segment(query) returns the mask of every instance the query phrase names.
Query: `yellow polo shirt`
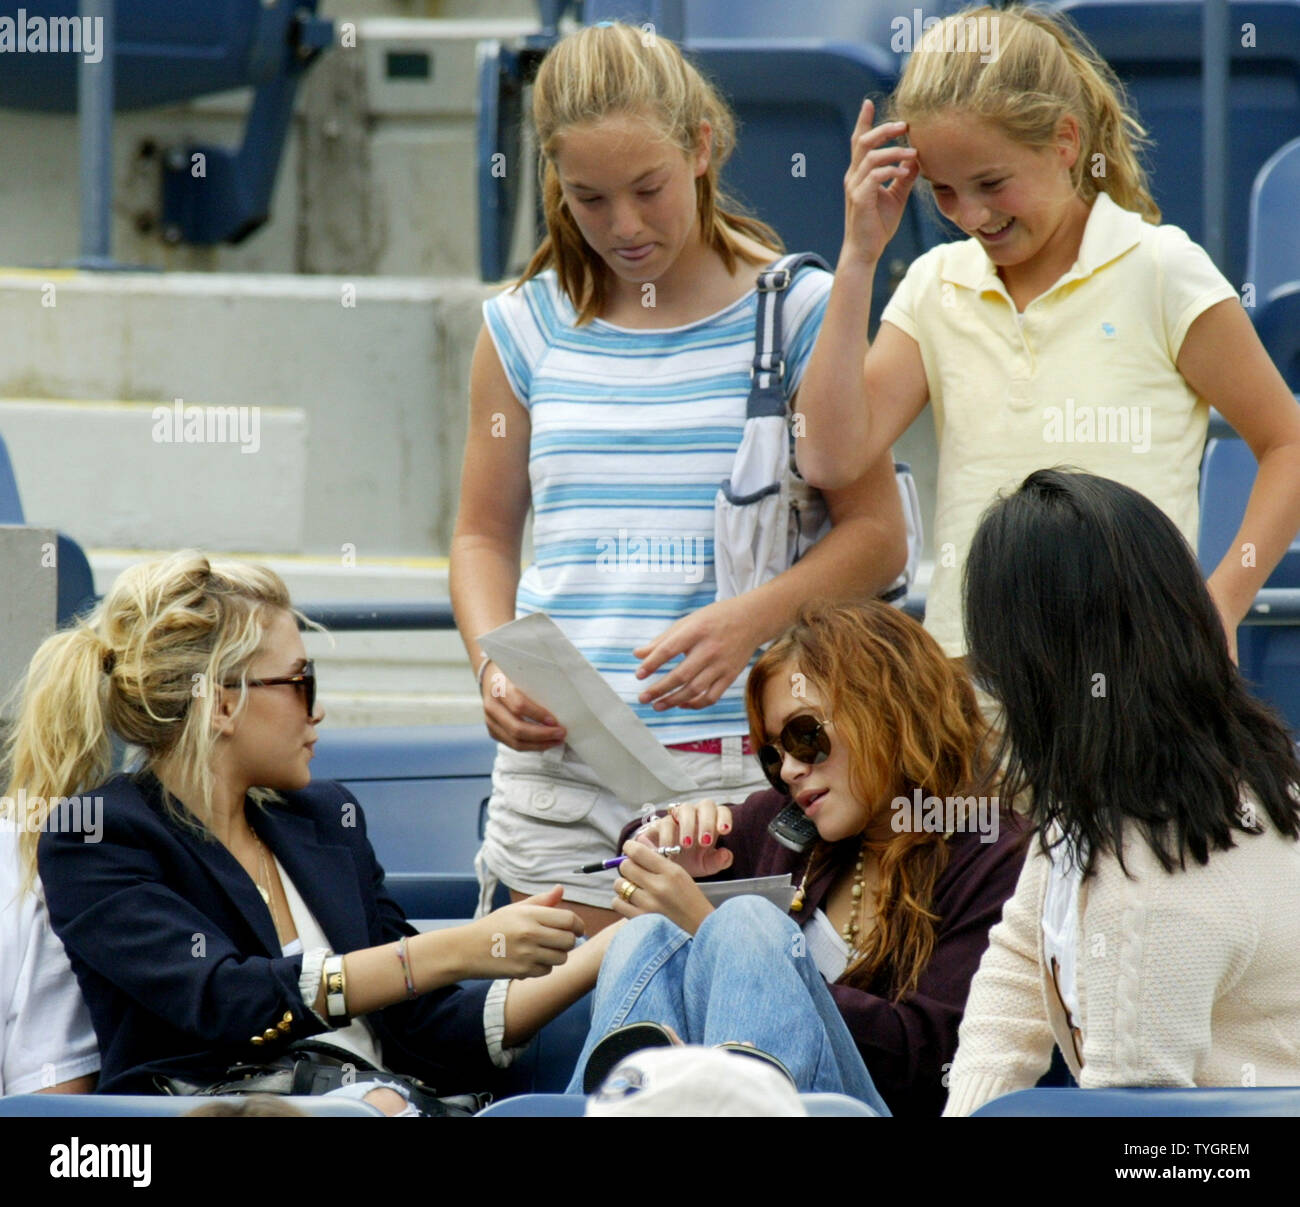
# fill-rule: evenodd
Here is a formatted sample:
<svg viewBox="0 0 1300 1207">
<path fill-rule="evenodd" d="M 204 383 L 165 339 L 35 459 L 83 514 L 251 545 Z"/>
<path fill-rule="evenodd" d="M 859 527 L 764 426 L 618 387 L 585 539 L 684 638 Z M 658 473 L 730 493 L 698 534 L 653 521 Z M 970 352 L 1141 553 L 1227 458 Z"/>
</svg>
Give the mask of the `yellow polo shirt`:
<svg viewBox="0 0 1300 1207">
<path fill-rule="evenodd" d="M 1101 193 L 1092 205 L 1075 265 L 1019 316 L 992 263 L 976 239 L 938 246 L 914 262 L 881 316 L 918 343 L 929 387 L 939 449 L 938 486 L 933 539 L 935 569 L 927 600 L 926 627 L 951 656 L 965 653 L 961 606 L 961 578 L 967 552 L 982 513 L 1000 492 L 1014 490 L 1031 471 L 1066 465 L 1117 480 L 1145 494 L 1172 518 L 1194 549 L 1197 537 L 1199 468 L 1210 410 L 1178 373 L 1175 362 L 1188 328 L 1206 308 L 1237 295 L 1203 250 L 1176 226 L 1153 226 Z"/>
</svg>

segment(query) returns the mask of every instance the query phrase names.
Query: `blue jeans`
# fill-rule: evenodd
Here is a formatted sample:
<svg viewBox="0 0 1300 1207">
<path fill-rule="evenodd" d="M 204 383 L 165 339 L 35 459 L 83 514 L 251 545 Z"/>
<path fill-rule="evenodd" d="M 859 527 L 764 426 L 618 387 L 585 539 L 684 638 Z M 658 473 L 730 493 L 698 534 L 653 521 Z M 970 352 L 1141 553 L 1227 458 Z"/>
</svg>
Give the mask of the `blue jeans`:
<svg viewBox="0 0 1300 1207">
<path fill-rule="evenodd" d="M 837 1092 L 857 1098 L 885 1117 L 890 1114 L 814 961 L 805 951 L 803 934 L 792 919 L 760 897 L 736 897 L 725 902 L 705 920 L 694 937 L 658 914 L 633 918 L 613 940 L 603 962 L 593 1002 L 592 1026 L 567 1092 L 582 1093 L 583 1073 L 593 1047 L 609 1032 L 627 1023 L 651 1021 L 669 1026 L 687 1043 L 711 1045 L 729 1041 L 749 1042 L 779 1058 L 790 1071 L 800 1092 Z"/>
</svg>

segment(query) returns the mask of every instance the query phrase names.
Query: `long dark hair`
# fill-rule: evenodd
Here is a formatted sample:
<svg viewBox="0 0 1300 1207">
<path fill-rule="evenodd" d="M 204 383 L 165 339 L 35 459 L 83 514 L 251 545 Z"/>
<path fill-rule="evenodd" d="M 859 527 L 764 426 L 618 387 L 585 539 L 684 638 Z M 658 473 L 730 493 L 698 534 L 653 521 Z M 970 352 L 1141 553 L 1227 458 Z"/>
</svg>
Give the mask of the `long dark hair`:
<svg viewBox="0 0 1300 1207">
<path fill-rule="evenodd" d="M 1004 793 L 1012 800 L 1027 787 L 1045 851 L 1052 822 L 1089 874 L 1099 853 L 1113 853 L 1123 867 L 1124 824 L 1134 825 L 1167 873 L 1184 865 L 1187 853 L 1204 865 L 1211 851 L 1233 847 L 1233 832 L 1255 832 L 1257 824 L 1242 803 L 1243 789 L 1250 789 L 1277 830 L 1294 838 L 1300 836 L 1300 810 L 1294 794 L 1300 770 L 1285 722 L 1250 694 L 1228 652 L 1223 626 L 1190 549 L 1172 521 L 1142 494 L 1118 482 L 1079 472 L 1052 469 L 1033 472 L 1015 493 L 994 503 L 984 515 L 969 550 L 964 583 L 965 622 L 972 673 L 1003 703 L 1006 722 L 997 759 L 1005 762 Z"/>
</svg>

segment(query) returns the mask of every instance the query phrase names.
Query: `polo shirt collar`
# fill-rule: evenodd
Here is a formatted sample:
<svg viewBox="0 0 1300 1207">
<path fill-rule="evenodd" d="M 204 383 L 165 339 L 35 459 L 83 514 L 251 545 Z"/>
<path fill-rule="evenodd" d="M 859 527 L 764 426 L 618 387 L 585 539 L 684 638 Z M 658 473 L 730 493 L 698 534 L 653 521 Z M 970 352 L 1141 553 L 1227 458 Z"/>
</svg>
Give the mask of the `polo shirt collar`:
<svg viewBox="0 0 1300 1207">
<path fill-rule="evenodd" d="M 1105 192 L 1099 192 L 1092 205 L 1075 264 L 1063 279 L 1086 277 L 1138 245 L 1141 239 L 1142 217 L 1115 204 Z M 941 279 L 977 291 L 988 289 L 1003 292 L 995 267 L 975 237 L 951 245 L 941 265 Z"/>
</svg>

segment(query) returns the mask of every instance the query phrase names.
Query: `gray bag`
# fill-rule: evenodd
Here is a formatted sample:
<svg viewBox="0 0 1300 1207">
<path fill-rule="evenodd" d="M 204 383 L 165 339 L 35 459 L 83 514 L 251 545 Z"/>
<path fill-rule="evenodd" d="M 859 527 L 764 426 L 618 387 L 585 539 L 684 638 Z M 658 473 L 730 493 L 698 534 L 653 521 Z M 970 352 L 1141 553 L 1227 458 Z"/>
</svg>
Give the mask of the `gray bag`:
<svg viewBox="0 0 1300 1207">
<path fill-rule="evenodd" d="M 801 479 L 795 466 L 794 441 L 785 375 L 782 323 L 783 297 L 799 268 L 810 264 L 829 270 L 824 260 L 813 253 L 785 255 L 759 273 L 755 349 L 745 428 L 730 477 L 722 482 L 716 498 L 714 553 L 718 600 L 733 597 L 756 587 L 792 566 L 831 527 L 822 493 Z M 905 570 L 881 598 L 900 605 L 915 577 L 924 535 L 916 485 L 908 464 L 894 463 L 907 528 L 908 558 Z"/>
</svg>

